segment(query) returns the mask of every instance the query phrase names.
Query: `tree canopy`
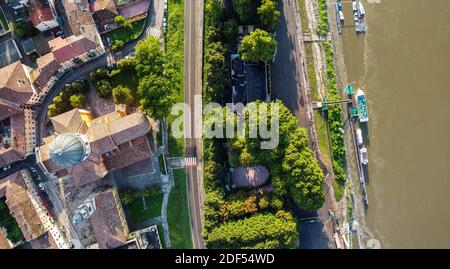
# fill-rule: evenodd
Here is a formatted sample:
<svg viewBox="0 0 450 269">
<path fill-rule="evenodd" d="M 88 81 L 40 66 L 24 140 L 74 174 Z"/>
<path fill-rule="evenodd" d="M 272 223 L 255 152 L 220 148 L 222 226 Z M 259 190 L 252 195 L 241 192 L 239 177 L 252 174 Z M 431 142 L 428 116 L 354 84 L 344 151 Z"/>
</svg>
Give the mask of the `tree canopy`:
<svg viewBox="0 0 450 269">
<path fill-rule="evenodd" d="M 172 106 L 175 102 L 175 97 L 173 94 L 173 88 L 170 82 L 166 77 L 162 76 L 157 76 L 152 74 L 144 77 L 140 80 L 138 88 L 139 102 L 141 109 L 145 112 L 152 117 L 157 118 L 162 118 L 168 115 Z"/>
<path fill-rule="evenodd" d="M 248 35 L 243 38 L 239 49 L 239 53 L 242 60 L 245 61 L 255 62 L 262 61 L 270 62 L 273 58 L 277 47 L 277 42 L 272 35 L 265 31 L 260 29 L 257 29 Z"/>
<path fill-rule="evenodd" d="M 113 89 L 113 95 L 115 104 L 123 104 L 128 105 L 132 103 L 133 101 L 133 97 L 131 91 L 128 87 L 120 85 Z"/>
<path fill-rule="evenodd" d="M 257 12 L 259 16 L 261 21 L 269 30 L 274 30 L 275 26 L 278 21 L 281 14 L 277 9 L 277 2 L 273 0 L 262 0 L 262 3 L 260 7 L 258 7 Z"/>
<path fill-rule="evenodd" d="M 165 62 L 163 52 L 160 47 L 160 40 L 154 36 L 150 36 L 146 39 L 138 42 L 135 48 L 136 54 L 135 60 L 137 73 L 141 77 L 152 74 L 162 76 L 164 72 L 164 66 Z"/>
<path fill-rule="evenodd" d="M 305 129 L 297 126 L 297 121 L 293 114 L 278 99 L 268 106 L 268 112 L 273 104 L 279 105 L 279 130 L 278 134 L 279 138 L 279 142 L 278 147 L 269 150 L 260 148 L 261 142 L 265 140 L 261 138 L 249 138 L 248 133 L 249 126 L 248 119 L 245 123 L 245 137 L 229 139 L 231 150 L 237 157 L 237 166 L 248 166 L 263 165 L 269 168 L 275 192 L 279 197 L 288 196 L 292 197 L 299 207 L 305 210 L 316 210 L 322 206 L 324 199 L 324 175 L 312 153 L 309 147 L 308 136 Z M 256 124 L 260 124 L 261 118 L 258 111 Z M 246 118 L 250 117 L 249 111 L 243 111 Z M 266 121 L 270 123 L 270 116 Z M 258 100 L 255 104 L 261 103 Z"/>
<path fill-rule="evenodd" d="M 232 0 L 233 7 L 237 14 L 238 14 L 240 19 L 244 22 L 248 20 L 249 18 L 250 5 L 252 4 L 252 0 Z"/>
<path fill-rule="evenodd" d="M 290 248 L 295 247 L 296 241 L 298 237 L 297 226 L 290 213 L 286 212 L 282 212 L 276 215 L 270 213 L 262 214 L 256 214 L 248 218 L 242 220 L 227 222 L 218 227 L 208 234 L 207 243 L 208 248 L 229 248 L 233 249 L 250 248 L 258 248 L 262 249 L 275 248 Z"/>
</svg>

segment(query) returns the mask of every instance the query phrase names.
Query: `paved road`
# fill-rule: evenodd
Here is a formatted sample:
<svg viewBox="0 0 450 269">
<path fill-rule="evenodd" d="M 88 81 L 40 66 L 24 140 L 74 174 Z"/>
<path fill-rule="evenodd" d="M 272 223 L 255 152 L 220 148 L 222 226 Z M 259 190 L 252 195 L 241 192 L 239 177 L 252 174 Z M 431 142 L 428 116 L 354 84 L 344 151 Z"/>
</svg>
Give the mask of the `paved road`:
<svg viewBox="0 0 450 269">
<path fill-rule="evenodd" d="M 311 126 L 308 118 L 308 104 L 307 91 L 309 86 L 305 82 L 304 69 L 302 61 L 304 51 L 299 15 L 296 0 L 284 0 L 279 2 L 279 8 L 282 12 L 279 23 L 276 28 L 278 45 L 276 58 L 272 67 L 273 84 L 272 97 L 279 99 L 293 112 L 297 119 L 300 126 L 306 128 L 310 129 Z M 331 223 L 328 219 L 328 201 L 326 201 L 323 208 L 316 212 L 297 212 L 302 217 L 312 217 L 319 216 L 321 221 L 301 223 L 300 236 L 300 242 L 301 248 L 327 248 L 332 247 L 328 239 L 332 230 Z M 329 199 L 328 191 L 326 198 Z M 309 132 L 311 138 L 311 129 Z"/>
<path fill-rule="evenodd" d="M 201 57 L 202 38 L 203 12 L 198 11 L 203 9 L 203 0 L 195 1 L 191 1 L 185 0 L 184 52 L 185 52 L 184 59 L 185 77 L 184 75 L 185 98 L 185 102 L 189 107 L 192 113 L 186 113 L 185 122 L 185 132 L 193 135 L 195 125 L 190 123 L 195 123 L 194 116 L 194 95 L 201 95 L 201 84 L 202 72 L 201 68 L 202 56 Z M 196 166 L 187 168 L 190 216 L 194 249 L 203 249 L 205 246 L 201 235 L 202 229 L 202 199 L 203 191 L 201 182 L 202 178 Z M 186 134 L 186 157 L 197 157 L 198 160 L 201 160 L 201 139 L 188 138 L 192 136 Z M 201 104 L 196 105 L 201 106 Z"/>
</svg>

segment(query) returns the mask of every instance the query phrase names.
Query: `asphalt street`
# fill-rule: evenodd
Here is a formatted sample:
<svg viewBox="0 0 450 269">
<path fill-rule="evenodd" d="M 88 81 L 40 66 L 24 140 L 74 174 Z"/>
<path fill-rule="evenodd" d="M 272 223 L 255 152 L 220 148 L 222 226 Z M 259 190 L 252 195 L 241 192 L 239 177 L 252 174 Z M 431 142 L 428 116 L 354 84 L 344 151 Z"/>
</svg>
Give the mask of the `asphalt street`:
<svg viewBox="0 0 450 269">
<path fill-rule="evenodd" d="M 185 13 L 184 37 L 184 61 L 185 75 L 184 79 L 185 95 L 185 102 L 190 109 L 191 113 L 185 113 L 186 157 L 197 157 L 197 160 L 201 160 L 201 139 L 193 138 L 195 126 L 195 120 L 194 109 L 195 105 L 201 106 L 202 105 L 194 102 L 195 95 L 201 95 L 201 62 L 202 58 L 201 56 L 203 16 L 198 16 L 204 13 L 198 11 L 203 9 L 203 0 L 195 1 L 184 0 L 185 5 L 184 9 Z M 201 235 L 202 231 L 202 193 L 203 191 L 201 183 L 202 178 L 198 170 L 198 166 L 191 166 L 187 168 L 190 218 L 194 248 L 199 249 L 206 248 Z"/>
</svg>

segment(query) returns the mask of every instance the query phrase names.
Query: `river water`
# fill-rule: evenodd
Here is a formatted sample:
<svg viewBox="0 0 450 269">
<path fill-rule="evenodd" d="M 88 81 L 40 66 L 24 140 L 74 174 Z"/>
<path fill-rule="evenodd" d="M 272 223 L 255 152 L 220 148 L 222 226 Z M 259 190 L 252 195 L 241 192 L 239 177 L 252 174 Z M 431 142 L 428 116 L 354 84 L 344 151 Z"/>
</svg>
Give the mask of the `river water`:
<svg viewBox="0 0 450 269">
<path fill-rule="evenodd" d="M 355 81 L 355 85 L 365 90 L 368 100 L 370 118 L 365 139 L 369 153 L 368 182 L 369 206 L 366 213 L 366 224 L 371 236 L 380 241 L 382 248 L 450 248 L 450 69 L 450 0 L 363 0 L 366 12 L 367 35 L 357 37 L 353 27 L 344 27 L 342 35 L 345 63 L 349 82 Z M 351 4 L 343 4 L 347 26 L 353 25 Z"/>
</svg>

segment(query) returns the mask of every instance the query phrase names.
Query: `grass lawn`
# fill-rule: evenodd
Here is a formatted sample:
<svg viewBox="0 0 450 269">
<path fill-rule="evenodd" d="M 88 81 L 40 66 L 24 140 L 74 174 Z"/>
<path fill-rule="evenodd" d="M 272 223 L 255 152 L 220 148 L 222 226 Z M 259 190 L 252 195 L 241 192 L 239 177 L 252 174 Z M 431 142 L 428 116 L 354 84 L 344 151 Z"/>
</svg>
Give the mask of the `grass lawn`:
<svg viewBox="0 0 450 269">
<path fill-rule="evenodd" d="M 305 53 L 307 65 L 308 77 L 309 82 L 312 93 L 312 96 L 314 100 L 319 100 L 320 98 L 318 93 L 317 80 L 315 73 L 315 68 L 313 55 L 312 44 L 310 43 L 305 43 Z"/>
<path fill-rule="evenodd" d="M 332 181 L 332 182 L 334 193 L 334 194 L 336 201 L 340 201 L 341 200 L 344 193 L 344 185 L 340 183 L 335 180 Z"/>
<path fill-rule="evenodd" d="M 308 19 L 307 15 L 306 10 L 305 0 L 299 0 L 299 6 L 300 12 L 301 24 L 302 32 L 305 33 L 310 33 L 310 31 L 308 25 Z"/>
<path fill-rule="evenodd" d="M 160 155 L 158 158 L 159 167 L 161 172 L 161 173 L 166 174 L 167 174 L 164 163 L 163 155 Z"/>
<path fill-rule="evenodd" d="M 330 143 L 328 135 L 326 123 L 324 119 L 319 111 L 315 111 L 314 116 L 318 142 L 320 151 L 323 159 L 326 164 L 330 167 L 331 167 L 331 154 Z"/>
<path fill-rule="evenodd" d="M 9 27 L 4 14 L 2 9 L 0 7 L 0 22 L 1 26 L 0 31 L 1 32 L 2 28 L 4 31 L 8 31 L 9 29 Z"/>
<path fill-rule="evenodd" d="M 125 43 L 129 41 L 137 39 L 142 32 L 144 28 L 146 19 L 142 19 L 140 20 L 132 23 L 132 28 L 123 27 L 113 30 L 112 31 L 108 33 L 108 35 L 113 43 L 116 40 L 120 40 L 124 42 Z"/>
<path fill-rule="evenodd" d="M 166 246 L 164 238 L 164 231 L 162 225 L 163 224 L 158 224 L 157 227 L 158 233 L 160 238 L 161 244 L 162 249 L 165 249 L 166 247 Z"/>
<path fill-rule="evenodd" d="M 137 90 L 139 83 L 139 79 L 136 73 L 135 72 L 127 71 L 129 72 L 124 71 L 126 72 L 121 72 L 118 74 L 109 79 L 112 87 L 114 88 L 120 85 L 123 86 L 130 88 L 130 90 L 134 91 L 138 91 Z"/>
<path fill-rule="evenodd" d="M 161 216 L 161 211 L 163 196 L 161 192 L 158 196 L 151 196 L 145 197 L 146 207 L 147 205 L 147 210 L 144 210 L 143 204 L 142 197 L 136 199 L 125 207 L 133 223 L 137 223 L 157 217 Z"/>
<path fill-rule="evenodd" d="M 174 170 L 174 175 L 175 185 L 171 192 L 169 200 L 167 216 L 169 227 L 172 244 L 173 248 L 178 249 L 192 249 L 193 247 L 191 232 L 191 228 L 189 216 L 189 211 L 187 194 L 187 190 L 186 173 L 185 169 Z"/>
</svg>

